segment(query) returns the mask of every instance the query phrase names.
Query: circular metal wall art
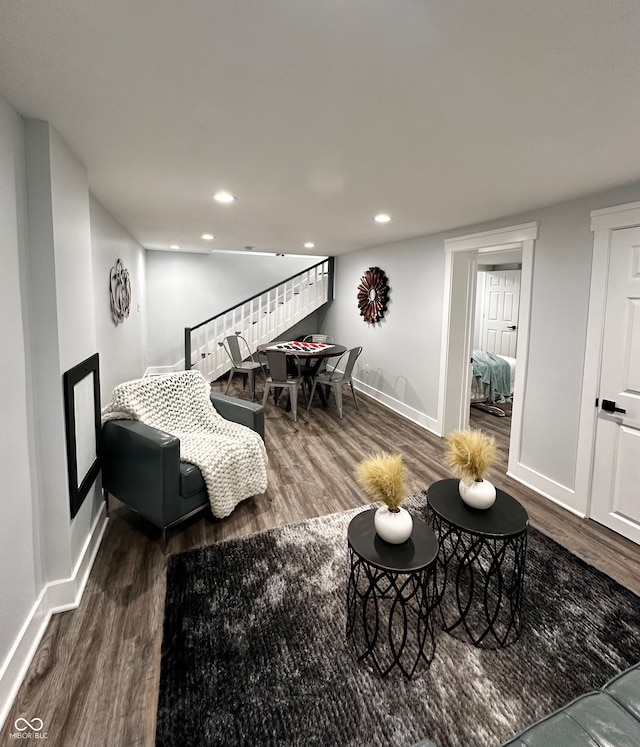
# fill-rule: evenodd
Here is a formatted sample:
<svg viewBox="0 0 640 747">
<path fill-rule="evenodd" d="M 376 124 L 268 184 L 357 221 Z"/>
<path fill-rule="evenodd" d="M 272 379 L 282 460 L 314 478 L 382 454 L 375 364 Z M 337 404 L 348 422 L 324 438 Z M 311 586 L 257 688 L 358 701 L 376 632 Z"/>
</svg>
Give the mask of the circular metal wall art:
<svg viewBox="0 0 640 747">
<path fill-rule="evenodd" d="M 117 325 L 129 316 L 131 300 L 131 287 L 129 273 L 124 267 L 122 260 L 118 259 L 115 265 L 111 268 L 110 275 L 110 286 L 111 308 L 113 321 Z"/>
<path fill-rule="evenodd" d="M 383 317 L 386 310 L 389 298 L 389 289 L 388 280 L 384 271 L 377 267 L 370 267 L 362 277 L 359 285 L 357 294 L 358 306 L 361 315 L 367 323 L 371 324 L 380 321 Z"/>
</svg>

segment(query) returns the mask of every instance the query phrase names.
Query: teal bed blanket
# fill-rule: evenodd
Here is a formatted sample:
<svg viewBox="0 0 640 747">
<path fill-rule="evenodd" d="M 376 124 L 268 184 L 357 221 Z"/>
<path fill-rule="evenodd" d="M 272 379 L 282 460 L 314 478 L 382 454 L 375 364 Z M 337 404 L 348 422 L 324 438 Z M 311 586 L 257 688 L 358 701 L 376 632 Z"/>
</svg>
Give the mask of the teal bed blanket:
<svg viewBox="0 0 640 747">
<path fill-rule="evenodd" d="M 472 357 L 472 364 L 473 376 L 480 379 L 484 384 L 488 384 L 491 391 L 503 396 L 509 397 L 511 393 L 511 369 L 509 363 L 498 355 L 486 351 L 474 350 Z"/>
</svg>

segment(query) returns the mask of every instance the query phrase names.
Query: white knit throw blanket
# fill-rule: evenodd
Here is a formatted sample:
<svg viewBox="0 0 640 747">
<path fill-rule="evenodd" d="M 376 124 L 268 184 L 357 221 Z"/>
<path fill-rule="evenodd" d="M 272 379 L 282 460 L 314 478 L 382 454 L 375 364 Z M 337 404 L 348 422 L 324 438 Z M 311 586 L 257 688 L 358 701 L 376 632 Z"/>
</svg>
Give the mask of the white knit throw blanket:
<svg viewBox="0 0 640 747">
<path fill-rule="evenodd" d="M 186 371 L 168 375 L 147 377 L 123 383 L 114 388 L 111 403 L 102 409 L 102 421 L 118 419 L 135 419 L 180 438 L 180 461 L 191 462 L 200 468 L 207 488 L 213 515 L 219 518 L 229 515 L 240 501 L 265 491 L 267 487 L 267 456 L 262 437 L 249 428 L 226 420 L 215 409 L 209 397 L 210 387 L 199 371 Z"/>
</svg>

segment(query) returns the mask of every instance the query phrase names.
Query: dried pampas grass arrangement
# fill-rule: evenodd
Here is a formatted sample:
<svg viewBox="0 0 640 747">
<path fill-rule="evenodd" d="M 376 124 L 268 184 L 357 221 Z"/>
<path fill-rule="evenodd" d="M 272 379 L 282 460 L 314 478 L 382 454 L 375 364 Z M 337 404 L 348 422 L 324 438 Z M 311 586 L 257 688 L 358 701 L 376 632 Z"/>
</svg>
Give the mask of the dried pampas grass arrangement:
<svg viewBox="0 0 640 747">
<path fill-rule="evenodd" d="M 383 501 L 391 512 L 398 512 L 406 494 L 406 469 L 401 454 L 389 454 L 384 452 L 375 455 L 359 463 L 356 468 L 355 475 L 357 482 L 367 495 L 375 501 Z"/>
<path fill-rule="evenodd" d="M 467 481 L 482 481 L 486 472 L 495 461 L 497 449 L 495 439 L 479 430 L 469 429 L 462 431 L 454 431 L 445 438 L 449 447 L 446 457 L 446 463 L 451 469 L 454 476 Z"/>
</svg>

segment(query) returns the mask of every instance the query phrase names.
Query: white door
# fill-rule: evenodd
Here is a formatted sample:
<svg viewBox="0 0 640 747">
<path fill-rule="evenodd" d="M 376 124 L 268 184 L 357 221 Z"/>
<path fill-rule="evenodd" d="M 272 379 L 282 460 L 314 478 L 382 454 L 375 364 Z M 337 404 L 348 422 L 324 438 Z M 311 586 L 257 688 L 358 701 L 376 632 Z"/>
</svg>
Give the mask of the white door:
<svg viewBox="0 0 640 747">
<path fill-rule="evenodd" d="M 640 228 L 629 228 L 612 231 L 605 315 L 593 469 L 591 517 L 634 541 L 640 544 Z"/>
<path fill-rule="evenodd" d="M 481 339 L 481 349 L 495 354 L 516 358 L 517 331 L 520 287 L 520 269 L 486 272 Z"/>
</svg>

